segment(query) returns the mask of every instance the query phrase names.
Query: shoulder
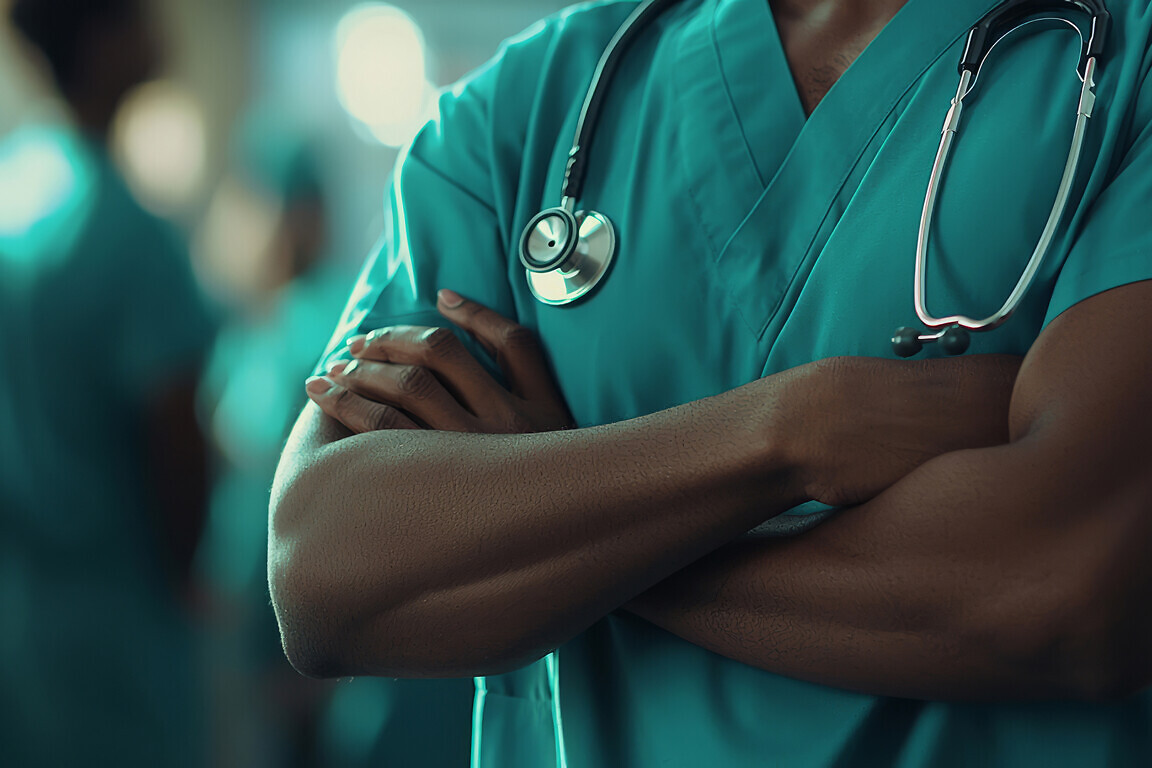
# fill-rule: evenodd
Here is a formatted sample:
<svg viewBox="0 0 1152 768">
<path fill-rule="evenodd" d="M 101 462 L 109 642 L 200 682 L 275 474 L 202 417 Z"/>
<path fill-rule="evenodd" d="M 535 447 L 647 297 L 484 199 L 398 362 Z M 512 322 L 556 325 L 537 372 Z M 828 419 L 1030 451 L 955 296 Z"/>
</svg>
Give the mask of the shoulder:
<svg viewBox="0 0 1152 768">
<path fill-rule="evenodd" d="M 577 118 L 601 58 L 616 32 L 641 3 L 634 0 L 602 0 L 569 7 L 540 21 L 502 43 L 492 59 L 441 94 L 438 118 L 425 126 L 400 164 L 429 167 L 467 187 L 498 211 L 526 185 L 535 194 L 554 154 L 568 151 Z M 707 5 L 707 0 L 684 0 L 659 17 L 651 32 L 660 36 L 676 17 L 695 14 Z M 625 92 L 627 83 L 613 83 L 613 92 Z"/>
<path fill-rule="evenodd" d="M 441 118 L 448 121 L 469 115 L 482 118 L 497 130 L 513 126 L 525 127 L 531 114 L 539 111 L 553 99 L 560 99 L 567 105 L 581 100 L 601 55 L 620 26 L 639 3 L 634 0 L 603 0 L 569 7 L 534 24 L 520 33 L 504 41 L 491 59 L 445 92 L 440 103 Z"/>
<path fill-rule="evenodd" d="M 641 4 L 635 0 L 601 0 L 569 7 L 541 20 L 503 43 L 492 63 L 499 68 L 502 76 L 514 78 L 535 78 L 555 76 L 559 71 L 590 60 L 594 64 L 624 21 Z M 558 66 L 557 56 L 565 56 L 566 66 Z"/>
</svg>

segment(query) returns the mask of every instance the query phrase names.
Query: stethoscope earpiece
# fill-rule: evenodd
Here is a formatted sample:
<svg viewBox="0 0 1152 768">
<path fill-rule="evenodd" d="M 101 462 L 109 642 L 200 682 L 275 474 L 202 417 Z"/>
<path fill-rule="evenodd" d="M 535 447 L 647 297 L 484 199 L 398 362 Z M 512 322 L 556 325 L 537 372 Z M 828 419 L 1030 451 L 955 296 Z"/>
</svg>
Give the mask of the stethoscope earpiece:
<svg viewBox="0 0 1152 768">
<path fill-rule="evenodd" d="M 922 334 L 919 330 L 909 327 L 902 327 L 896 330 L 891 340 L 894 353 L 901 358 L 910 358 L 916 355 L 922 350 L 925 343 L 939 343 L 945 354 L 949 356 L 963 355 L 968 349 L 971 341 L 971 336 L 968 330 L 959 325 L 951 325 L 942 331 L 929 334 Z"/>
<path fill-rule="evenodd" d="M 902 358 L 910 358 L 918 354 L 922 350 L 923 345 L 920 339 L 920 334 L 917 329 L 908 327 L 902 327 L 896 330 L 892 338 L 893 350 L 896 355 Z"/>
<path fill-rule="evenodd" d="M 1063 3 L 1041 3 L 1034 0 L 1009 0 L 996 7 L 970 30 L 960 64 L 960 82 L 945 119 L 923 206 L 917 243 L 913 293 L 915 309 L 920 321 L 930 330 L 927 334 L 908 327 L 898 329 L 892 338 L 893 349 L 898 356 L 908 358 L 920 352 L 924 343 L 938 342 L 947 355 L 962 355 L 970 346 L 970 332 L 991 331 L 1006 322 L 1024 299 L 1047 255 L 1067 206 L 1081 158 L 1088 121 L 1093 113 L 1098 58 L 1103 52 L 1110 25 L 1110 16 L 1102 0 L 1067 0 Z M 930 232 L 938 195 L 955 137 L 958 133 L 965 99 L 973 90 L 991 50 L 1015 30 L 1038 19 L 1029 19 L 1042 12 L 1056 12 L 1055 5 L 1065 5 L 1067 10 L 1088 15 L 1092 30 L 1087 40 L 1079 25 L 1064 19 L 1081 38 L 1081 55 L 1077 75 L 1081 81 L 1075 124 L 1064 170 L 1047 222 L 1015 286 L 996 312 L 980 319 L 958 314 L 942 317 L 932 316 L 927 307 L 927 261 Z"/>
<path fill-rule="evenodd" d="M 953 356 L 964 354 L 969 348 L 971 339 L 968 331 L 957 324 L 946 329 L 940 337 L 938 341 L 946 355 Z"/>
</svg>

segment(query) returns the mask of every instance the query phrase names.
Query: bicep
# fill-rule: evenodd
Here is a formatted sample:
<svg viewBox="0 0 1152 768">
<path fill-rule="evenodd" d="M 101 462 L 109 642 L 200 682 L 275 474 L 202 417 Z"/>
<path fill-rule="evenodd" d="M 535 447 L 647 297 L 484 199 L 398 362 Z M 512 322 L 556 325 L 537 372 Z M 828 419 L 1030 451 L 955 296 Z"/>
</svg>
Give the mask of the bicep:
<svg viewBox="0 0 1152 768">
<path fill-rule="evenodd" d="M 1138 333 L 1152 323 L 1152 279 L 1117 287 L 1087 299 L 1065 311 L 1044 330 L 1024 361 L 1014 390 L 1010 414 L 1010 432 L 1013 443 L 1036 443 L 1044 460 L 1060 468 L 1065 490 L 1087 505 L 1118 493 L 1140 493 L 1145 502 L 1152 502 L 1152 474 L 1147 470 L 1152 456 L 1152 391 L 1148 377 L 1152 367 L 1152 346 L 1140 341 Z"/>
</svg>

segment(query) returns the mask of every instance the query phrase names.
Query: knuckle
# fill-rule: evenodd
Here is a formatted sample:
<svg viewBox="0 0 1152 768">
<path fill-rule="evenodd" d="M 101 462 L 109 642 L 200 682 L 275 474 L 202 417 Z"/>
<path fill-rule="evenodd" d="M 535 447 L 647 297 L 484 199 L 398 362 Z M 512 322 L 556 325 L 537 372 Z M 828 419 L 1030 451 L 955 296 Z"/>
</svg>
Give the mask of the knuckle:
<svg viewBox="0 0 1152 768">
<path fill-rule="evenodd" d="M 354 403 L 354 396 L 352 392 L 344 387 L 334 387 L 332 395 L 327 401 L 336 413 L 344 414 L 349 412 Z"/>
<path fill-rule="evenodd" d="M 386 405 L 377 403 L 373 403 L 368 409 L 366 416 L 366 421 L 369 426 L 371 431 L 380 431 L 394 429 L 398 428 L 402 426 L 402 416 L 396 409 Z"/>
<path fill-rule="evenodd" d="M 516 409 L 506 420 L 506 430 L 508 434 L 525 434 L 535 432 L 536 428 L 534 422 L 525 414 Z"/>
<path fill-rule="evenodd" d="M 456 335 L 449 329 L 445 327 L 438 327 L 427 330 L 420 338 L 428 356 L 434 358 L 442 358 L 451 356 L 457 353 L 461 348 L 460 342 Z"/>
<path fill-rule="evenodd" d="M 395 385 L 398 393 L 402 396 L 414 399 L 422 399 L 428 396 L 436 385 L 436 381 L 427 369 L 417 366 L 400 366 L 396 372 Z"/>
<path fill-rule="evenodd" d="M 394 333 L 393 327 L 385 327 L 373 330 L 367 334 L 365 342 L 365 351 L 371 352 L 374 357 L 379 357 L 385 353 L 388 343 L 392 340 Z"/>
<path fill-rule="evenodd" d="M 539 343 L 536 334 L 524 326 L 516 324 L 510 324 L 500 331 L 498 337 L 499 345 L 507 349 L 530 350 L 538 349 Z"/>
</svg>

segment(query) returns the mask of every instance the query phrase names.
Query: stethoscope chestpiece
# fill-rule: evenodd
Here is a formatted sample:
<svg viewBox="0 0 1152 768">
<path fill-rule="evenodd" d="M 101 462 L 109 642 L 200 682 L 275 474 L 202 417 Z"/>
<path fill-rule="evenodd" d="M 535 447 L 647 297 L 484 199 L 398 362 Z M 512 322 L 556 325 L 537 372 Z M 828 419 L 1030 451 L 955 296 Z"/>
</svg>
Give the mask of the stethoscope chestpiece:
<svg viewBox="0 0 1152 768">
<path fill-rule="evenodd" d="M 616 251 L 616 229 L 604 214 L 588 211 L 570 212 L 565 206 L 542 211 L 530 220 L 520 239 L 519 258 L 526 271 L 527 282 L 532 293 L 542 303 L 555 306 L 570 304 L 586 295 L 599 284 L 610 268 Z"/>
<path fill-rule="evenodd" d="M 946 355 L 953 356 L 964 354 L 970 346 L 970 333 L 962 325 L 951 325 L 938 333 L 923 334 L 915 328 L 907 327 L 902 327 L 896 330 L 891 340 L 894 353 L 901 358 L 910 358 L 921 352 L 925 343 L 939 343 L 942 349 Z"/>
<path fill-rule="evenodd" d="M 522 235 L 519 246 L 520 261 L 529 272 L 544 273 L 560 268 L 575 253 L 579 238 L 579 228 L 574 214 L 561 206 L 540 211 L 527 225 Z"/>
</svg>

